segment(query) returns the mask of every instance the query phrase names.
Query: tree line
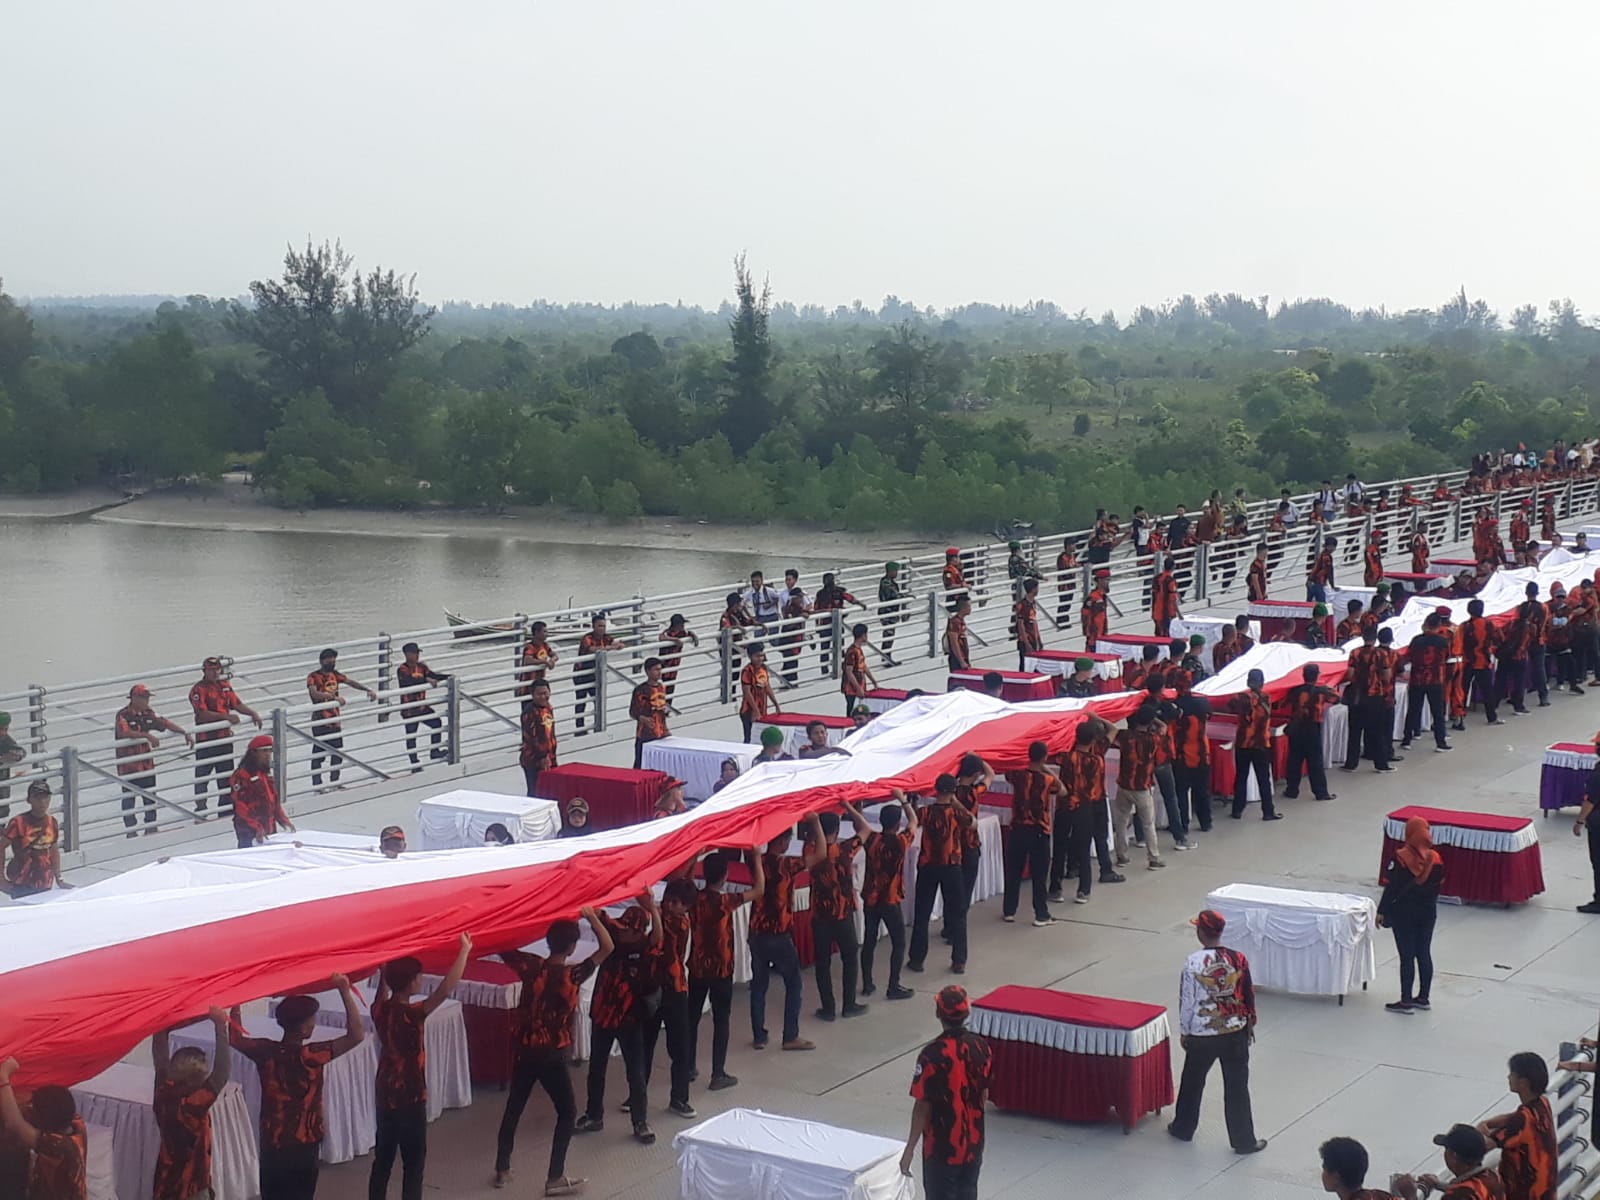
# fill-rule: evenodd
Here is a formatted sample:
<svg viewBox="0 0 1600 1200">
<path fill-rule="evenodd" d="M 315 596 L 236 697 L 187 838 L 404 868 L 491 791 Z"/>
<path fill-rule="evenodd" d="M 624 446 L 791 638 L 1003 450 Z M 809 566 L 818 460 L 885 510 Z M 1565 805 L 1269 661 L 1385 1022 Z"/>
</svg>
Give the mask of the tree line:
<svg viewBox="0 0 1600 1200">
<path fill-rule="evenodd" d="M 777 304 L 741 256 L 735 261 L 732 297 L 716 312 L 683 305 L 424 305 L 412 277 L 384 268 L 362 272 L 338 243 L 288 250 L 279 277 L 254 281 L 242 298 L 19 305 L 0 290 L 0 490 L 56 491 L 103 482 L 147 486 L 247 467 L 264 495 L 282 506 L 559 505 L 620 520 L 648 514 L 725 521 L 781 519 L 853 528 L 977 529 L 1009 517 L 1080 528 L 1098 507 L 1162 506 L 1240 485 L 1259 495 L 1355 470 L 1372 479 L 1459 468 L 1477 450 L 1591 436 L 1590 397 L 1600 393 L 1600 334 L 1565 300 L 1500 316 L 1462 290 L 1432 311 L 1355 311 L 1331 301 L 1212 295 L 1095 319 L 1040 300 L 1017 307 L 970 305 L 940 313 L 889 296 L 878 309 Z"/>
</svg>

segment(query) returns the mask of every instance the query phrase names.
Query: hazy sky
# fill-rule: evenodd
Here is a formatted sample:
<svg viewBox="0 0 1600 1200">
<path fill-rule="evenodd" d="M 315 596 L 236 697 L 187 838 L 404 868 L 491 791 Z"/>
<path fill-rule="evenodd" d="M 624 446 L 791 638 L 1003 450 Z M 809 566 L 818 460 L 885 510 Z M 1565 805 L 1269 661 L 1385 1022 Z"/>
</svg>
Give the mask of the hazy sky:
<svg viewBox="0 0 1600 1200">
<path fill-rule="evenodd" d="M 1048 298 L 1095 312 L 1207 291 L 1331 296 L 1355 305 L 1433 306 L 1461 284 L 1501 309 L 1570 294 L 1586 312 L 1600 309 L 1593 68 L 1600 4 L 1573 3 L 1037 0 L 802 0 L 523 0 L 419 3 L 5 0 L 0 65 L 9 99 L 0 182 L 0 274 L 13 294 L 241 292 L 250 279 L 275 272 L 286 242 L 339 237 L 360 263 L 413 270 L 428 300 L 676 300 L 713 304 L 729 293 L 730 257 L 742 248 L 782 300 L 876 305 L 887 292 L 924 305 Z"/>
</svg>

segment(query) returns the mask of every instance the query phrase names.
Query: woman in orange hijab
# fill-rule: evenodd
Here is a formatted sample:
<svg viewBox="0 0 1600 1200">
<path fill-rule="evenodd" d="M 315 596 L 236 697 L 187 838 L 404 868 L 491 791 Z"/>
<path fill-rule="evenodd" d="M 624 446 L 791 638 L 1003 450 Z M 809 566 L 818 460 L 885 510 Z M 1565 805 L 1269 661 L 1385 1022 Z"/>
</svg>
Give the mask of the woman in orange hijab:
<svg viewBox="0 0 1600 1200">
<path fill-rule="evenodd" d="M 1385 868 L 1386 886 L 1378 905 L 1377 924 L 1391 928 L 1399 955 L 1401 1000 L 1386 1005 L 1386 1011 L 1408 1015 L 1430 1009 L 1430 991 L 1433 973 L 1431 943 L 1437 916 L 1437 903 L 1444 872 L 1441 859 L 1432 842 L 1430 824 L 1422 817 L 1411 817 L 1406 822 L 1403 841 Z"/>
</svg>

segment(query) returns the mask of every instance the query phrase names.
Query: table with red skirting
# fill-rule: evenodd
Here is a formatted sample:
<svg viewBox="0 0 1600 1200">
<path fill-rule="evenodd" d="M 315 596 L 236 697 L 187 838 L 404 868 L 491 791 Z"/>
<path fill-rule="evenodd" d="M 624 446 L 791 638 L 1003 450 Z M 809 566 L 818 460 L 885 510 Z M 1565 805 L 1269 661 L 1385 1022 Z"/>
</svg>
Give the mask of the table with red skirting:
<svg viewBox="0 0 1600 1200">
<path fill-rule="evenodd" d="M 809 968 L 816 961 L 810 901 L 810 874 L 802 869 L 791 881 L 791 931 L 800 965 Z M 749 887 L 754 879 L 745 863 L 732 863 L 729 867 L 726 886 L 730 889 Z"/>
<path fill-rule="evenodd" d="M 1028 654 L 1023 661 L 1027 671 L 1066 679 L 1075 673 L 1077 659 L 1088 658 L 1093 664 L 1093 673 L 1103 693 L 1119 690 L 1124 656 L 1116 653 L 1060 650 L 1040 650 Z"/>
<path fill-rule="evenodd" d="M 660 771 L 610 767 L 589 763 L 573 763 L 542 771 L 537 779 L 540 797 L 557 801 L 562 805 L 563 819 L 567 802 L 574 798 L 582 797 L 589 804 L 589 825 L 596 830 L 613 829 L 650 820 L 668 777 Z"/>
<path fill-rule="evenodd" d="M 1594 744 L 1565 742 L 1551 745 L 1546 749 L 1541 773 L 1540 792 L 1540 807 L 1544 814 L 1566 807 L 1581 806 L 1584 800 L 1588 778 L 1596 764 L 1597 757 Z"/>
<path fill-rule="evenodd" d="M 1433 566 L 1454 568 L 1458 571 L 1464 569 L 1475 569 L 1477 565 L 1475 559 L 1451 558 L 1433 558 L 1429 564 Z"/>
<path fill-rule="evenodd" d="M 1055 698 L 1056 693 L 1053 679 L 1049 675 L 1014 671 L 995 671 L 1002 679 L 1001 699 L 1008 702 L 1020 702 Z M 950 672 L 947 683 L 947 691 L 966 690 L 982 692 L 984 688 L 984 676 L 990 673 L 982 670 L 961 670 Z"/>
<path fill-rule="evenodd" d="M 1379 883 L 1387 883 L 1383 871 L 1403 841 L 1405 822 L 1416 815 L 1429 821 L 1432 839 L 1442 861 L 1444 873 L 1441 895 L 1466 901 L 1505 904 L 1522 903 L 1545 891 L 1539 842 L 1533 819 L 1410 805 L 1390 812 L 1385 821 Z"/>
<path fill-rule="evenodd" d="M 868 691 L 862 698 L 862 703 L 875 714 L 880 714 L 888 711 L 909 698 L 909 690 L 902 689 L 878 688 Z"/>
<path fill-rule="evenodd" d="M 522 986 L 520 975 L 500 962 L 480 959 L 469 962 L 452 996 L 461 1003 L 467 1038 L 470 1078 L 475 1085 L 505 1086 L 509 1081 L 512 1055 L 513 1016 L 520 1001 Z M 424 975 L 419 982 L 423 991 L 431 991 L 439 981 L 439 976 Z"/>
<path fill-rule="evenodd" d="M 973 1001 L 967 1027 L 987 1040 L 993 1053 L 994 1084 L 989 1095 L 998 1109 L 1066 1121 L 1120 1121 L 1126 1134 L 1145 1115 L 1158 1112 L 1174 1100 L 1167 1010 L 1162 1006 L 1009 984 Z"/>
<path fill-rule="evenodd" d="M 1154 645 L 1160 652 L 1157 658 L 1163 660 L 1169 657 L 1172 638 L 1155 635 L 1144 635 L 1125 633 L 1101 634 L 1096 640 L 1097 648 L 1104 648 L 1112 653 L 1118 654 L 1122 659 L 1134 661 L 1142 660 L 1144 649 Z"/>
<path fill-rule="evenodd" d="M 1269 599 L 1249 602 L 1247 611 L 1249 616 L 1260 619 L 1263 640 L 1301 642 L 1313 617 L 1316 602 Z M 1337 625 L 1331 613 L 1322 621 L 1328 644 L 1332 645 Z"/>
<path fill-rule="evenodd" d="M 1450 575 L 1427 572 L 1401 572 L 1387 571 L 1384 576 L 1387 581 L 1404 583 L 1409 592 L 1418 593 L 1433 591 L 1448 586 L 1451 579 Z"/>
<path fill-rule="evenodd" d="M 1236 779 L 1236 766 L 1233 744 L 1237 736 L 1238 717 L 1229 713 L 1215 713 L 1208 720 L 1206 730 L 1210 753 L 1211 791 L 1214 796 L 1229 798 L 1233 797 Z M 1287 774 L 1288 741 L 1279 727 L 1274 727 L 1272 742 L 1272 774 L 1274 782 L 1284 779 Z M 1247 788 L 1247 802 L 1254 803 L 1260 802 L 1253 774 Z"/>
<path fill-rule="evenodd" d="M 798 757 L 800 748 L 809 742 L 807 727 L 813 722 L 819 722 L 827 729 L 826 745 L 835 747 L 856 728 L 852 718 L 835 715 L 793 712 L 771 713 L 761 720 L 761 724 L 780 728 L 785 734 L 784 751 Z"/>
</svg>

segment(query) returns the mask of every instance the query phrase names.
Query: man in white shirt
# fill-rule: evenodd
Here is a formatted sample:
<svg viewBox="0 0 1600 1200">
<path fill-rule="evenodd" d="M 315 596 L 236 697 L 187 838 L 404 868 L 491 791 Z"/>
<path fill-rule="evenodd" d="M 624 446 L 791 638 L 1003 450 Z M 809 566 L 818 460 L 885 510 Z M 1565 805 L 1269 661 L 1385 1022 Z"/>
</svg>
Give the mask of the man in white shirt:
<svg viewBox="0 0 1600 1200">
<path fill-rule="evenodd" d="M 1331 480 L 1325 478 L 1322 482 L 1322 487 L 1316 498 L 1321 501 L 1322 510 L 1329 520 L 1335 519 L 1339 512 L 1343 492 L 1334 488 Z"/>
<path fill-rule="evenodd" d="M 782 601 L 777 590 L 765 584 L 763 574 L 760 570 L 750 573 L 750 586 L 743 594 L 744 603 L 758 625 L 765 626 L 775 625 L 779 620 Z"/>
<path fill-rule="evenodd" d="M 1298 524 L 1301 514 L 1289 488 L 1282 488 L 1280 492 L 1280 518 L 1285 527 L 1292 528 Z"/>
<path fill-rule="evenodd" d="M 1246 956 L 1221 944 L 1226 919 L 1219 913 L 1208 908 L 1192 920 L 1201 948 L 1187 957 L 1180 981 L 1180 1036 L 1185 1058 L 1174 1118 L 1166 1130 L 1179 1141 L 1191 1142 L 1197 1127 L 1206 1079 L 1213 1063 L 1221 1062 L 1227 1132 L 1236 1154 L 1253 1154 L 1265 1149 L 1267 1141 L 1256 1137 L 1248 1088 L 1249 1048 L 1253 1042 L 1256 1014 L 1253 984 Z"/>
<path fill-rule="evenodd" d="M 1360 505 L 1364 499 L 1364 485 L 1354 473 L 1348 473 L 1342 493 L 1343 502 L 1347 508 Z"/>
</svg>

